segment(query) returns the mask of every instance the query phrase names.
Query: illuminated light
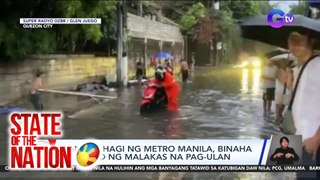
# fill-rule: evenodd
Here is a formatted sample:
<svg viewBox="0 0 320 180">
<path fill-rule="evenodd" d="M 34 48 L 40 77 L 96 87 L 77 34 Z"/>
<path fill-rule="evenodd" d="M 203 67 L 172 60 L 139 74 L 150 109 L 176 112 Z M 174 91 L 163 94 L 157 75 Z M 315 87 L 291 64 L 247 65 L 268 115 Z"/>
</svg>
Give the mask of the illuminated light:
<svg viewBox="0 0 320 180">
<path fill-rule="evenodd" d="M 255 95 L 259 95 L 260 93 L 260 84 L 261 70 L 260 68 L 256 68 L 254 69 L 253 70 L 253 80 L 252 89 L 252 93 Z"/>
<path fill-rule="evenodd" d="M 244 61 L 241 65 L 242 67 L 246 67 L 250 64 L 249 63 L 248 61 Z"/>
<path fill-rule="evenodd" d="M 243 69 L 242 72 L 242 79 L 241 83 L 242 89 L 241 89 L 243 93 L 248 93 L 249 91 L 249 86 L 248 88 L 249 84 L 249 80 L 248 82 L 249 74 L 249 70 L 247 69 Z"/>
<path fill-rule="evenodd" d="M 260 61 L 253 61 L 252 64 L 254 67 L 260 67 L 261 65 Z"/>
</svg>

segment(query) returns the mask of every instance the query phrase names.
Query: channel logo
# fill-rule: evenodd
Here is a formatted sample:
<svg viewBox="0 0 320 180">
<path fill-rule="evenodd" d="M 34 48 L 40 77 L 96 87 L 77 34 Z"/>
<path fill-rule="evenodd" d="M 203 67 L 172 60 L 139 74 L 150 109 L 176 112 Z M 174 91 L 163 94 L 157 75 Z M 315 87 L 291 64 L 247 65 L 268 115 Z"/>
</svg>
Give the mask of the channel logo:
<svg viewBox="0 0 320 180">
<path fill-rule="evenodd" d="M 294 18 L 295 19 L 293 14 L 287 14 L 283 11 L 279 9 L 275 9 L 271 11 L 270 11 L 267 16 L 267 20 L 270 26 L 274 28 L 280 28 L 286 24 L 292 24 L 294 22 Z"/>
<path fill-rule="evenodd" d="M 99 149 L 97 145 L 93 143 L 87 143 L 83 145 L 82 145 L 78 151 L 77 154 L 77 160 L 80 165 L 84 167 L 87 167 L 93 164 L 97 161 L 98 158 L 100 153 Z"/>
</svg>

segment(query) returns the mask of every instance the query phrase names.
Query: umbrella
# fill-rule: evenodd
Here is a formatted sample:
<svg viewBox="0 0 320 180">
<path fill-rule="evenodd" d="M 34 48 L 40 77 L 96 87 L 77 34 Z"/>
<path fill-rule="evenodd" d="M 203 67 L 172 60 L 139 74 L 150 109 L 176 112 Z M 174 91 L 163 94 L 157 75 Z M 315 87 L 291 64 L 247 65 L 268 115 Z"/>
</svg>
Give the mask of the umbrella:
<svg viewBox="0 0 320 180">
<path fill-rule="evenodd" d="M 276 61 L 283 60 L 290 61 L 294 61 L 296 59 L 295 56 L 291 55 L 293 54 L 285 53 L 287 54 L 283 54 L 277 55 L 275 56 L 270 58 L 270 60 Z"/>
<path fill-rule="evenodd" d="M 264 54 L 263 56 L 268 59 L 278 55 L 285 54 L 289 53 L 287 52 L 289 51 L 282 48 L 278 48 L 276 49 L 271 51 Z"/>
<path fill-rule="evenodd" d="M 172 57 L 173 56 L 169 53 L 164 52 L 160 52 L 158 53 L 157 53 L 153 56 L 156 58 L 171 59 Z"/>
<path fill-rule="evenodd" d="M 318 0 L 319 1 L 312 0 L 308 0 L 308 3 L 310 7 L 319 8 L 320 8 L 320 1 Z"/>
<path fill-rule="evenodd" d="M 283 65 L 289 66 L 296 60 L 295 56 L 291 55 L 293 54 L 287 53 L 286 54 L 282 54 L 278 55 L 275 56 L 270 58 L 270 60 L 274 61 L 274 63 L 277 67 L 281 67 Z"/>
<path fill-rule="evenodd" d="M 11 113 L 14 112 L 22 111 L 22 108 L 16 107 L 1 107 L 0 110 L 0 115 L 6 115 Z"/>
<path fill-rule="evenodd" d="M 296 57 L 289 53 L 285 53 L 285 54 L 276 55 L 276 56 L 269 58 L 269 60 L 273 61 L 273 64 L 279 68 L 282 67 L 289 67 L 296 61 Z"/>
<path fill-rule="evenodd" d="M 251 18 L 247 20 L 241 24 L 242 34 L 243 38 L 255 40 L 279 47 L 287 48 L 287 41 L 289 34 L 293 31 L 297 31 L 299 32 L 309 30 L 316 39 L 320 39 L 320 22 L 316 20 L 306 17 L 299 15 L 294 15 L 294 22 L 291 24 L 286 24 L 280 28 L 275 28 L 271 27 L 267 21 L 267 15 L 259 15 Z M 315 44 L 315 49 L 320 49 L 320 43 Z"/>
</svg>

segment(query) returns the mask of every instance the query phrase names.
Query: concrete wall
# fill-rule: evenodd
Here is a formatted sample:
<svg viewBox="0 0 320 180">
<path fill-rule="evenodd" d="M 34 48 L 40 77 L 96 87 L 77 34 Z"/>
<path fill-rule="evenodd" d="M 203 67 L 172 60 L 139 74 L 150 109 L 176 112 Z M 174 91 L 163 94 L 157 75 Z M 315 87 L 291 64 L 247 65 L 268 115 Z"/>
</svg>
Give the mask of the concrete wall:
<svg viewBox="0 0 320 180">
<path fill-rule="evenodd" d="M 91 79 L 98 76 L 111 76 L 115 75 L 116 60 L 115 58 L 99 57 L 94 57 L 94 55 L 35 55 L 23 61 L 14 62 L 10 64 L 0 64 L 0 105 L 22 98 L 28 94 L 30 86 L 30 80 L 34 78 L 34 74 L 39 69 L 46 72 L 46 84 L 48 88 L 55 89 L 68 89 L 75 86 L 76 84 L 86 82 Z"/>
<path fill-rule="evenodd" d="M 137 16 L 133 14 L 128 13 L 127 20 L 128 32 L 128 36 L 133 37 L 145 39 L 150 39 L 168 42 L 176 42 L 183 43 L 184 41 L 183 37 L 178 26 L 176 26 L 165 24 L 155 21 L 153 21 L 143 17 Z"/>
</svg>

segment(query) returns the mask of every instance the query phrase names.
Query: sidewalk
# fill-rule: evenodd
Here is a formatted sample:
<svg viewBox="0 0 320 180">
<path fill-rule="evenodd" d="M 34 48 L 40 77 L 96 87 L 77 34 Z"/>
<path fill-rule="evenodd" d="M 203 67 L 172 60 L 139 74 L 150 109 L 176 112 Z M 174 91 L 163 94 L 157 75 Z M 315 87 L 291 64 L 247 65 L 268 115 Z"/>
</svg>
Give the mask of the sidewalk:
<svg viewBox="0 0 320 180">
<path fill-rule="evenodd" d="M 96 105 L 100 105 L 99 102 L 98 102 L 89 96 L 85 96 L 67 95 L 51 93 L 42 93 L 41 96 L 43 100 L 44 106 L 45 111 L 62 111 L 67 116 L 74 113 L 84 109 L 86 109 Z M 11 106 L 17 106 L 29 111 L 33 111 L 33 108 L 27 96 L 20 101 L 20 102 L 12 104 L 8 104 Z M 99 99 L 102 101 L 103 103 L 103 99 Z"/>
</svg>

